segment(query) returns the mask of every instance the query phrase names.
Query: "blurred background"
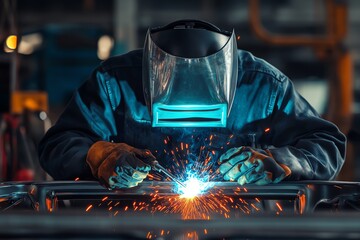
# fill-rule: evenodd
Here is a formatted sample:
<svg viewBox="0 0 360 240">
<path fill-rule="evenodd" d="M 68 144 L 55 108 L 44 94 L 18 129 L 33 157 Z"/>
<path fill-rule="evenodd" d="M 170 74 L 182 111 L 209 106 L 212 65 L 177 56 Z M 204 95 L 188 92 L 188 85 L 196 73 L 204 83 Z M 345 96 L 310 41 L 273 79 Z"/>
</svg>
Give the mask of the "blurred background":
<svg viewBox="0 0 360 240">
<path fill-rule="evenodd" d="M 50 126 L 55 123 L 71 97 L 74 90 L 82 84 L 100 62 L 112 56 L 142 47 L 146 32 L 149 26 L 159 26 L 181 19 L 199 19 L 208 21 L 226 30 L 234 29 L 237 36 L 238 48 L 250 51 L 257 56 L 263 58 L 278 68 L 293 80 L 297 89 L 323 117 L 337 124 L 348 137 L 348 143 L 346 163 L 340 174 L 338 180 L 360 181 L 359 137 L 360 125 L 360 40 L 360 0 L 280 0 L 276 1 L 260 0 L 194 0 L 190 1 L 176 0 L 56 0 L 50 1 L 0 0 L 0 181 L 25 180 L 44 180 L 49 178 L 39 167 L 36 148 L 41 138 Z"/>
</svg>

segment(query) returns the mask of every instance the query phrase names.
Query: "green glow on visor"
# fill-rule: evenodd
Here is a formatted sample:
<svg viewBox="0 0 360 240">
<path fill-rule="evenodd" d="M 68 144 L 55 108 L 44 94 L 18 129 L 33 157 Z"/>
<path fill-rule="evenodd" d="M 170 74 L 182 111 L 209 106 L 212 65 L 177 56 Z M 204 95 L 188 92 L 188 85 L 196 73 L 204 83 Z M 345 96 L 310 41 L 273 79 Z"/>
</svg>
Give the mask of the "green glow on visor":
<svg viewBox="0 0 360 240">
<path fill-rule="evenodd" d="M 227 103 L 220 104 L 208 105 L 169 105 L 158 103 L 153 103 L 153 117 L 152 126 L 155 127 L 226 127 L 227 111 Z"/>
</svg>

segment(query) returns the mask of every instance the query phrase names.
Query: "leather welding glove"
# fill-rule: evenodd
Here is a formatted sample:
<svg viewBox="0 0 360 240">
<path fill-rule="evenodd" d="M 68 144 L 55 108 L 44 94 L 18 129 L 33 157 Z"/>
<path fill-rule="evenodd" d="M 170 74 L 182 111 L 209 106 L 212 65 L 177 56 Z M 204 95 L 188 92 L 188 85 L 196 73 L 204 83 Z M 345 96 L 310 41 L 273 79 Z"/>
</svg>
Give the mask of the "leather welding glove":
<svg viewBox="0 0 360 240">
<path fill-rule="evenodd" d="M 271 183 L 278 183 L 291 174 L 290 168 L 283 164 L 276 162 L 269 150 L 255 149 L 245 146 L 237 148 L 233 148 L 229 150 L 221 156 L 219 160 L 221 164 L 219 168 L 220 173 L 223 174 L 224 180 L 233 181 L 237 181 L 240 185 L 244 185 L 246 183 L 254 183 L 258 185 L 263 185 Z"/>
<path fill-rule="evenodd" d="M 150 163 L 156 159 L 149 150 L 138 149 L 123 143 L 114 143 L 102 141 L 98 141 L 91 146 L 88 152 L 86 160 L 90 167 L 93 175 L 97 179 L 108 188 L 112 189 L 119 188 L 128 188 L 135 187 L 145 179 L 151 169 Z"/>
</svg>

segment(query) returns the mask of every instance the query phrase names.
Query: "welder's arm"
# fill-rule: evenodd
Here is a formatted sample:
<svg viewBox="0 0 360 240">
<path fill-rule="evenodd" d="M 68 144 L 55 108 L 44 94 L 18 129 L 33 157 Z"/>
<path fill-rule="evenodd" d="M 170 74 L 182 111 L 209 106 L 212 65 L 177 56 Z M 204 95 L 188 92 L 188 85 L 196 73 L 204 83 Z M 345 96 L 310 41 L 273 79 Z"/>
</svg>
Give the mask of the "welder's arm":
<svg viewBox="0 0 360 240">
<path fill-rule="evenodd" d="M 274 109 L 272 116 L 271 127 L 268 145 L 272 146 L 268 149 L 255 149 L 244 146 L 228 150 L 220 159 L 221 164 L 219 169 L 225 180 L 230 180 L 237 181 L 241 184 L 248 183 L 264 184 L 279 182 L 283 180 L 333 180 L 339 172 L 344 162 L 345 150 L 345 137 L 334 124 L 320 118 L 313 108 L 295 91 L 291 81 L 283 81 L 281 86 Z"/>
<path fill-rule="evenodd" d="M 346 138 L 335 125 L 319 117 L 313 108 L 296 92 L 292 83 L 285 80 L 282 84 L 282 90 L 279 91 L 278 100 L 275 106 L 272 119 L 271 140 L 274 147 L 269 149 L 269 151 L 278 164 L 283 164 L 291 169 L 291 174 L 285 179 L 290 180 L 333 180 L 339 172 L 344 162 Z"/>
<path fill-rule="evenodd" d="M 110 137 L 118 135 L 113 114 L 115 108 L 119 105 L 120 99 L 120 90 L 115 79 L 98 71 L 94 71 L 90 79 L 83 84 L 73 96 L 70 102 L 56 123 L 46 134 L 39 145 L 39 152 L 40 162 L 43 168 L 56 180 L 73 180 L 78 177 L 82 180 L 92 180 L 94 179 L 89 166 L 86 162 L 86 158 L 89 148 L 96 142 L 102 140 L 109 141 Z M 108 89 L 112 89 L 112 102 L 109 101 L 108 93 Z M 119 95 L 115 95 L 118 91 Z"/>
</svg>

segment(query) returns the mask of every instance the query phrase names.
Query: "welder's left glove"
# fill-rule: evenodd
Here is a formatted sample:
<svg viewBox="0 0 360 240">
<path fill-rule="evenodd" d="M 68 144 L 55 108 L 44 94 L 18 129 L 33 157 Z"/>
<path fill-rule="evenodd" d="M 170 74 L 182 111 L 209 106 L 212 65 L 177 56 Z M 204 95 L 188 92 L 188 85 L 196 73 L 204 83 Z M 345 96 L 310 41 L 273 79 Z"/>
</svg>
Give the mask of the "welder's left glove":
<svg viewBox="0 0 360 240">
<path fill-rule="evenodd" d="M 98 141 L 93 144 L 88 151 L 86 160 L 92 172 L 93 176 L 99 180 L 102 184 L 111 189 L 124 188 L 129 188 L 137 186 L 140 183 L 146 178 L 151 168 L 150 164 L 156 160 L 149 150 L 136 148 L 124 143 L 115 143 L 103 141 Z"/>
<path fill-rule="evenodd" d="M 238 148 L 233 148 L 229 150 L 221 156 L 219 160 L 221 164 L 219 168 L 220 173 L 223 174 L 224 180 L 233 181 L 237 181 L 241 185 L 248 183 L 254 183 L 258 185 L 264 185 L 270 183 L 277 183 L 279 182 L 291 174 L 290 168 L 283 164 L 279 164 L 273 157 L 269 150 L 253 149 L 250 147 L 243 146 Z"/>
</svg>

